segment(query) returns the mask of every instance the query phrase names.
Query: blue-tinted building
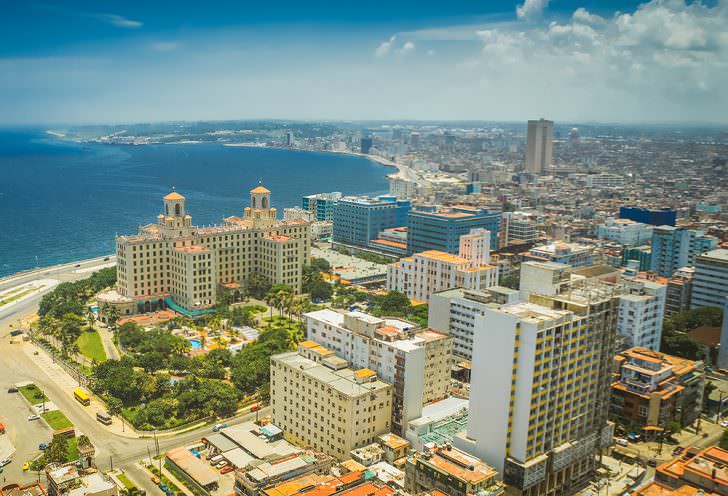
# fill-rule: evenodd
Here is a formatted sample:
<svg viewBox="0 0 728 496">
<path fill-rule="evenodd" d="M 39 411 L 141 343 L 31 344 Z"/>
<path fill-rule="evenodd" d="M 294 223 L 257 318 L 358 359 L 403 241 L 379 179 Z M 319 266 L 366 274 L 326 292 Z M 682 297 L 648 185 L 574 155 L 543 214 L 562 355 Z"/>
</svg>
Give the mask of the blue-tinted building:
<svg viewBox="0 0 728 496">
<path fill-rule="evenodd" d="M 339 200 L 334 207 L 333 225 L 333 242 L 348 245 L 367 247 L 370 241 L 376 238 L 381 230 L 407 225 L 407 215 L 411 207 L 410 200 L 400 200 L 393 196 L 380 196 L 376 198 L 364 197 L 344 197 Z"/>
<path fill-rule="evenodd" d="M 500 222 L 500 212 L 489 212 L 475 207 L 465 206 L 460 206 L 441 209 L 425 206 L 419 206 L 414 210 L 410 211 L 408 217 L 407 250 L 409 254 L 430 250 L 437 250 L 454 254 L 458 254 L 460 237 L 475 228 L 484 228 L 490 231 L 491 249 L 498 249 L 498 233 Z"/>
<path fill-rule="evenodd" d="M 667 208 L 663 209 L 650 209 L 638 207 L 620 207 L 619 217 L 623 219 L 627 219 L 647 224 L 658 226 L 675 226 L 676 222 L 676 211 Z"/>
<path fill-rule="evenodd" d="M 315 221 L 325 221 L 332 222 L 334 215 L 334 207 L 338 201 L 342 197 L 342 193 L 338 192 L 334 192 L 330 193 L 322 193 L 304 196 L 302 199 L 302 208 L 314 214 Z"/>
<path fill-rule="evenodd" d="M 705 252 L 716 248 L 718 242 L 717 238 L 705 235 L 704 231 L 699 231 L 665 225 L 656 227 L 653 231 L 651 254 L 651 271 L 665 277 L 669 277 L 680 268 L 687 266 L 694 266 L 696 257 Z"/>
</svg>

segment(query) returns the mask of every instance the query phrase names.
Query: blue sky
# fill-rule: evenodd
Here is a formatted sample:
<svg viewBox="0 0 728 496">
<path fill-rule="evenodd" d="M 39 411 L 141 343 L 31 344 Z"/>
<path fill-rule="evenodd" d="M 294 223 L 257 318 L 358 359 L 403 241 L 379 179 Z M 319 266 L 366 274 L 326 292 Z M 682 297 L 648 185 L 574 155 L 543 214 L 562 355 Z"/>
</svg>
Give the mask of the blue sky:
<svg viewBox="0 0 728 496">
<path fill-rule="evenodd" d="M 25 1 L 4 4 L 0 24 L 0 124 L 137 122 L 175 120 L 254 118 L 331 119 L 444 119 L 521 120 L 541 116 L 570 121 L 649 122 L 727 122 L 728 36 L 728 0 L 687 3 L 683 0 L 615 1 L 520 0 L 516 2 L 488 0 L 335 2 L 322 0 L 261 2 L 45 1 Z"/>
</svg>

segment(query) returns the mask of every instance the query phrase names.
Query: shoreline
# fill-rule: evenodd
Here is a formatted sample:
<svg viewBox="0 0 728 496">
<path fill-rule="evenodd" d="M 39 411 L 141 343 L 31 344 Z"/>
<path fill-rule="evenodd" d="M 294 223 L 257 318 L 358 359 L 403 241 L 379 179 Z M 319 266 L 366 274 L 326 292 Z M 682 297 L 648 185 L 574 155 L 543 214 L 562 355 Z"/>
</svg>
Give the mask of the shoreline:
<svg viewBox="0 0 728 496">
<path fill-rule="evenodd" d="M 0 285 L 4 285 L 9 283 L 16 279 L 20 279 L 34 275 L 38 275 L 49 272 L 54 272 L 65 269 L 73 268 L 77 265 L 95 262 L 104 262 L 104 258 L 110 258 L 105 262 L 115 261 L 116 253 L 104 255 L 87 259 L 76 260 L 53 265 L 24 270 L 3 276 L 0 276 Z"/>
</svg>

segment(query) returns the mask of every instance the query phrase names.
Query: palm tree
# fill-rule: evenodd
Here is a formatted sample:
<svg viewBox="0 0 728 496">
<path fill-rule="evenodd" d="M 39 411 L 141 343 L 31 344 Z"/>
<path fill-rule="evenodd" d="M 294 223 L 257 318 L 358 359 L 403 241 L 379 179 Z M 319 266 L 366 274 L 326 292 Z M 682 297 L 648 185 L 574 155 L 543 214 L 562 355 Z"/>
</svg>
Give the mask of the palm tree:
<svg viewBox="0 0 728 496">
<path fill-rule="evenodd" d="M 94 324 L 96 321 L 96 315 L 89 307 L 89 309 L 86 315 L 86 318 L 89 328 L 93 329 Z"/>
<path fill-rule="evenodd" d="M 270 311 L 270 318 L 268 324 L 270 326 L 273 316 L 273 307 L 276 306 L 278 299 L 276 294 L 272 293 L 267 293 L 265 296 L 264 300 L 267 306 L 269 307 Z"/>
</svg>

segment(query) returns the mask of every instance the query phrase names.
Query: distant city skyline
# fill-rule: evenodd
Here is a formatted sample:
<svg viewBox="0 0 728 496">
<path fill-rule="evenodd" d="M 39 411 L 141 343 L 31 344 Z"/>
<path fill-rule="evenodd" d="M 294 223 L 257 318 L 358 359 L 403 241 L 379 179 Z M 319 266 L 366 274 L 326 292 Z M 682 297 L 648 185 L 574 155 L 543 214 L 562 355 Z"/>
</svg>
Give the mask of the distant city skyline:
<svg viewBox="0 0 728 496">
<path fill-rule="evenodd" d="M 378 1 L 344 5 L 326 0 L 298 3 L 285 0 L 271 5 L 222 1 L 204 5 L 187 1 L 177 2 L 173 10 L 159 3 L 135 2 L 47 1 L 6 4 L 0 25 L 0 125 L 116 123 L 240 119 L 351 120 L 443 120 L 524 121 L 541 117 L 556 121 L 631 123 L 728 123 L 728 100 L 722 90 L 728 82 L 727 0 L 687 3 L 683 0 L 619 1 L 614 2 L 527 0 L 491 2 Z"/>
</svg>

